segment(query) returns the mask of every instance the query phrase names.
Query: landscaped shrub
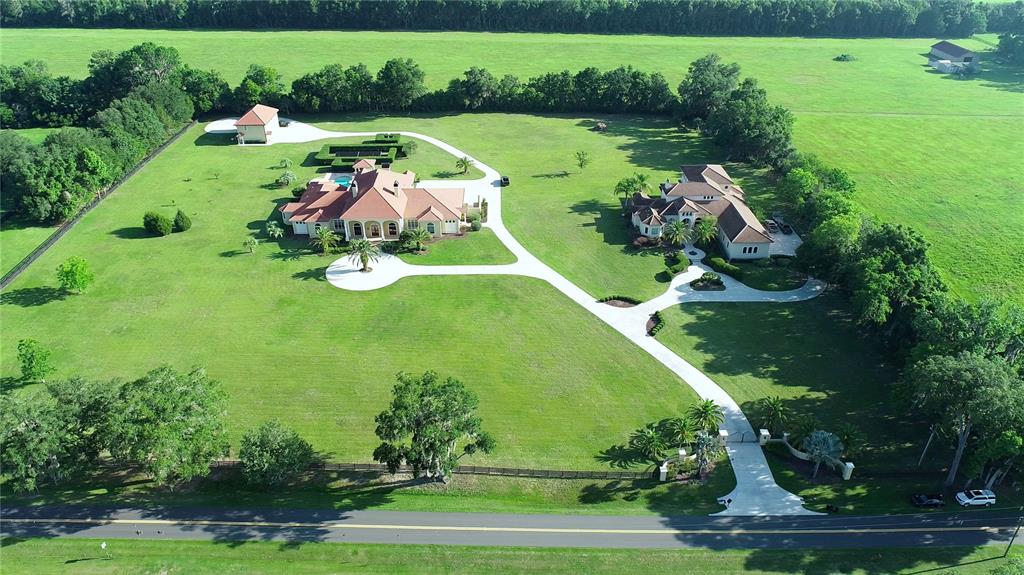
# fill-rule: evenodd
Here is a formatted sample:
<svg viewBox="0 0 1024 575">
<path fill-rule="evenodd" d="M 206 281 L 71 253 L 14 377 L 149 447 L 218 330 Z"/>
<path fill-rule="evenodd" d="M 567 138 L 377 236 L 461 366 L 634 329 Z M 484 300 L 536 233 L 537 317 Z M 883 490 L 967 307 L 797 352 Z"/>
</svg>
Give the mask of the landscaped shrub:
<svg viewBox="0 0 1024 575">
<path fill-rule="evenodd" d="M 724 285 L 719 274 L 711 272 L 705 272 L 701 277 L 689 283 L 690 287 L 697 290 L 717 290 L 724 289 Z"/>
<path fill-rule="evenodd" d="M 686 256 L 681 256 L 677 254 L 675 254 L 666 257 L 666 261 L 667 271 L 670 276 L 674 276 L 686 270 L 689 266 L 691 262 Z"/>
<path fill-rule="evenodd" d="M 478 219 L 471 221 L 470 227 L 471 231 L 479 231 L 482 229 L 482 225 L 479 219 Z"/>
<path fill-rule="evenodd" d="M 282 188 L 290 186 L 296 182 L 297 178 L 295 173 L 291 171 L 286 171 L 279 176 L 276 181 L 277 185 Z"/>
<path fill-rule="evenodd" d="M 160 236 L 165 236 L 171 234 L 174 226 L 171 219 L 157 212 L 150 211 L 144 215 L 143 224 L 144 228 L 151 233 Z"/>
<path fill-rule="evenodd" d="M 596 301 L 602 303 L 610 301 L 615 300 L 621 301 L 638 305 L 642 303 L 642 300 L 635 298 L 627 296 L 616 295 L 612 295 L 601 298 Z"/>
<path fill-rule="evenodd" d="M 191 220 L 188 215 L 179 209 L 176 214 L 173 223 L 172 232 L 183 232 L 188 230 L 191 228 L 192 224 Z"/>
<path fill-rule="evenodd" d="M 843 53 L 833 58 L 834 61 L 843 62 L 855 61 L 857 58 L 851 54 Z"/>
<path fill-rule="evenodd" d="M 637 235 L 635 239 L 633 240 L 632 245 L 637 248 L 644 248 L 653 246 L 657 245 L 657 239 L 648 237 L 641 235 Z"/>
<path fill-rule="evenodd" d="M 291 192 L 294 198 L 300 198 L 304 193 L 306 189 L 304 186 L 297 186 L 293 188 Z"/>
<path fill-rule="evenodd" d="M 664 320 L 660 311 L 656 311 L 651 317 L 654 321 L 654 323 L 648 331 L 649 336 L 654 336 L 663 328 L 665 324 Z"/>
<path fill-rule="evenodd" d="M 742 279 L 743 274 L 742 269 L 737 266 L 727 262 L 723 259 L 719 257 L 713 257 L 708 260 L 708 265 L 713 269 L 721 273 L 729 275 L 736 279 Z"/>
</svg>

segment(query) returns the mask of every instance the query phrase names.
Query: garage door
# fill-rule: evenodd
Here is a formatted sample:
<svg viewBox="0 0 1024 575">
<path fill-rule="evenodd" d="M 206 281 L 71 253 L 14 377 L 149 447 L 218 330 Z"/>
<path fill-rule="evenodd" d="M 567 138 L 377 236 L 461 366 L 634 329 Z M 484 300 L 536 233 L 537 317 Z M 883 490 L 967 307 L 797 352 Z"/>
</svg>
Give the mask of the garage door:
<svg viewBox="0 0 1024 575">
<path fill-rule="evenodd" d="M 458 232 L 458 222 L 445 222 L 443 225 L 443 233 L 453 234 Z"/>
<path fill-rule="evenodd" d="M 294 223 L 293 225 L 294 233 L 299 234 L 308 234 L 307 225 L 306 223 Z"/>
</svg>

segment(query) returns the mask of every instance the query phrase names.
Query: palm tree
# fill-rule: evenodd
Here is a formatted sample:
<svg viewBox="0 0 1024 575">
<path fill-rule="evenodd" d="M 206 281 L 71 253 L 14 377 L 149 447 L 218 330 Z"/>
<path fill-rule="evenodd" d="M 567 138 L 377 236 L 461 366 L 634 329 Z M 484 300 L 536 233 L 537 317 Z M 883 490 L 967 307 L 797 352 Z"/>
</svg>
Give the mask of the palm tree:
<svg viewBox="0 0 1024 575">
<path fill-rule="evenodd" d="M 258 239 L 250 237 L 243 242 L 243 247 L 247 248 L 250 253 L 254 253 L 255 246 L 256 248 L 259 242 Z"/>
<path fill-rule="evenodd" d="M 820 424 L 814 416 L 807 414 L 791 418 L 790 425 L 790 431 L 789 440 L 791 445 L 798 445 L 814 431 L 820 428 Z"/>
<path fill-rule="evenodd" d="M 665 241 L 672 245 L 681 247 L 690 241 L 692 233 L 688 226 L 682 221 L 677 220 L 669 223 L 664 226 L 662 231 L 662 235 Z"/>
<path fill-rule="evenodd" d="M 645 457 L 654 462 L 658 463 L 662 460 L 666 446 L 665 440 L 654 424 L 648 424 L 648 425 L 636 431 L 631 437 L 629 443 L 630 447 L 640 453 Z"/>
<path fill-rule="evenodd" d="M 665 433 L 670 441 L 674 442 L 679 448 L 681 448 L 693 442 L 695 437 L 696 427 L 688 417 L 680 417 L 678 418 L 673 418 L 667 421 L 665 427 Z"/>
<path fill-rule="evenodd" d="M 706 399 L 690 406 L 688 414 L 693 423 L 698 429 L 708 431 L 717 431 L 725 419 L 724 412 L 720 407 L 715 404 L 713 400 Z"/>
<path fill-rule="evenodd" d="M 422 251 L 424 243 L 432 239 L 433 237 L 427 229 L 420 227 L 409 230 L 408 238 L 415 244 L 417 251 Z"/>
<path fill-rule="evenodd" d="M 698 221 L 694 227 L 693 231 L 695 241 L 700 244 L 706 246 L 717 237 L 717 219 L 713 216 L 707 216 Z"/>
<path fill-rule="evenodd" d="M 837 430 L 835 434 L 844 447 L 843 455 L 852 457 L 860 453 L 864 443 L 864 437 L 860 429 L 853 425 L 848 423 L 843 423 Z"/>
<path fill-rule="evenodd" d="M 780 433 L 791 417 L 791 411 L 780 396 L 776 396 L 762 398 L 758 403 L 762 422 L 767 429 L 773 433 Z"/>
<path fill-rule="evenodd" d="M 809 434 L 804 440 L 802 444 L 803 450 L 815 464 L 812 479 L 816 478 L 821 464 L 823 462 L 832 467 L 838 462 L 843 450 L 843 446 L 838 437 L 834 434 L 820 430 L 816 430 Z"/>
<path fill-rule="evenodd" d="M 327 254 L 332 252 L 337 247 L 341 240 L 338 234 L 326 227 L 321 226 L 314 231 L 316 235 L 311 241 L 312 244 L 320 249 L 322 254 Z"/>
<path fill-rule="evenodd" d="M 378 261 L 381 256 L 381 251 L 378 245 L 369 241 L 364 239 L 353 241 L 350 245 L 350 253 L 349 258 L 354 263 L 359 263 L 361 266 L 361 271 L 370 271 L 369 263 Z"/>
<path fill-rule="evenodd" d="M 645 194 L 649 193 L 651 187 L 649 181 L 649 175 L 645 173 L 641 173 L 637 172 L 632 175 L 635 187 L 635 190 Z"/>
<path fill-rule="evenodd" d="M 457 169 L 461 170 L 461 173 L 465 174 L 474 165 L 474 161 L 468 157 L 464 156 L 464 157 L 457 159 L 456 164 Z"/>
<path fill-rule="evenodd" d="M 268 238 L 273 239 L 281 239 L 284 235 L 284 229 L 275 221 L 268 221 L 265 226 L 265 231 Z"/>
<path fill-rule="evenodd" d="M 694 449 L 695 461 L 699 475 L 703 477 L 704 473 L 709 469 L 711 465 L 721 454 L 722 447 L 718 440 L 705 431 L 700 431 L 696 433 Z"/>
</svg>

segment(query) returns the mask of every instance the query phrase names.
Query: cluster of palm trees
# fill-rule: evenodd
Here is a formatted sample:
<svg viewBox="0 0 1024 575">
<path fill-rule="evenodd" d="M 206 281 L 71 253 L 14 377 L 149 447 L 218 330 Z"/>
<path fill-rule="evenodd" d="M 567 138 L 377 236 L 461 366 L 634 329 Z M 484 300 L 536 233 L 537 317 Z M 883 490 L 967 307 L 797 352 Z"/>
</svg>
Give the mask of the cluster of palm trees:
<svg viewBox="0 0 1024 575">
<path fill-rule="evenodd" d="M 667 245 L 681 247 L 688 243 L 694 242 L 705 246 L 717 237 L 717 219 L 713 216 L 707 216 L 697 221 L 692 228 L 681 220 L 676 220 L 665 225 L 662 230 L 662 238 Z M 634 193 L 648 194 L 652 188 L 647 174 L 637 172 L 619 181 L 612 192 L 616 195 L 623 197 L 623 208 Z"/>
<path fill-rule="evenodd" d="M 720 454 L 722 449 L 717 437 L 717 431 L 725 419 L 723 410 L 711 400 L 703 400 L 690 406 L 684 416 L 667 419 L 657 423 L 651 423 L 633 433 L 629 442 L 629 446 L 647 459 L 655 463 L 663 462 L 667 450 L 672 446 L 683 448 L 692 445 L 698 472 L 703 475 Z"/>
</svg>

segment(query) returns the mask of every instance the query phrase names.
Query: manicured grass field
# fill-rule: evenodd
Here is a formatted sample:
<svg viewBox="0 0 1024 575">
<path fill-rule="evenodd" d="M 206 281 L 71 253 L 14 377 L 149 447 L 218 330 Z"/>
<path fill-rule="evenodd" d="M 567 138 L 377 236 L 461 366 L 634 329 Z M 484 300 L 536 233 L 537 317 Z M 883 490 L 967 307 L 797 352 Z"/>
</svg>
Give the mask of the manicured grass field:
<svg viewBox="0 0 1024 575">
<path fill-rule="evenodd" d="M 476 232 L 467 231 L 464 235 L 456 237 L 446 237 L 426 245 L 427 251 L 423 253 L 406 253 L 398 254 L 400 258 L 410 264 L 425 265 L 457 265 L 480 264 L 494 265 L 515 263 L 517 259 L 501 242 L 490 229 L 484 228 Z"/>
<path fill-rule="evenodd" d="M 237 471 L 218 469 L 207 479 L 173 491 L 156 486 L 146 477 L 113 469 L 95 473 L 55 489 L 47 488 L 29 496 L 6 495 L 6 505 L 41 505 L 146 506 L 156 504 L 170 506 L 232 508 L 289 508 L 355 510 L 359 509 L 421 511 L 562 514 L 647 515 L 705 515 L 723 510 L 715 499 L 735 488 L 735 479 L 727 458 L 723 457 L 703 484 L 660 483 L 652 479 L 543 479 L 457 474 L 446 484 L 434 482 L 415 482 L 405 475 L 325 472 L 311 473 L 285 488 L 268 491 L 254 490 L 241 479 Z M 639 468 L 654 471 L 651 463 L 640 463 Z"/>
<path fill-rule="evenodd" d="M 741 64 L 745 73 L 756 77 L 774 101 L 787 105 L 796 115 L 795 141 L 801 150 L 813 152 L 846 169 L 860 182 L 857 200 L 881 218 L 915 226 L 935 245 L 935 258 L 956 290 L 969 296 L 992 295 L 1024 303 L 1024 267 L 1015 246 L 1024 244 L 1024 140 L 1017 135 L 1024 129 L 1024 73 L 997 66 L 983 55 L 986 70 L 976 79 L 957 81 L 928 69 L 924 55 L 935 39 L 869 39 L 690 37 L 595 35 L 291 31 L 271 32 L 123 30 L 7 29 L 0 32 L 4 64 L 19 63 L 29 58 L 43 58 L 55 73 L 85 76 L 90 52 L 101 49 L 121 50 L 143 41 L 175 46 L 189 64 L 217 69 L 234 85 L 253 61 L 276 67 L 288 81 L 330 63 L 364 63 L 374 70 L 390 57 L 413 57 L 424 70 L 429 87 L 439 88 L 471 66 L 485 66 L 497 75 L 512 73 L 525 77 L 548 71 L 626 65 L 662 72 L 674 88 L 690 61 L 711 51 Z M 646 141 L 634 147 L 637 166 L 656 164 L 659 171 L 676 169 L 676 160 L 665 156 L 666 144 L 679 145 L 684 156 L 687 148 L 654 134 L 638 134 Z M 573 143 L 537 139 L 535 145 L 561 156 Z M 502 146 L 511 139 L 503 126 L 488 136 Z M 975 50 L 991 49 L 985 42 L 967 39 L 960 42 Z M 834 63 L 833 56 L 851 52 L 858 61 Z M 48 49 L 57 41 L 63 50 Z M 658 151 L 646 156 L 643 149 Z M 569 160 L 557 169 L 568 169 Z"/>
<path fill-rule="evenodd" d="M 302 240 L 263 243 L 251 255 L 241 246 L 244 239 L 260 230 L 289 192 L 265 187 L 282 171 L 275 166 L 283 156 L 292 159 L 300 181 L 315 172 L 301 162 L 319 143 L 258 147 L 222 146 L 196 126 L 90 214 L 3 293 L 2 376 L 16 377 L 15 342 L 31 336 L 53 350 L 58 377 L 135 377 L 165 361 L 182 370 L 200 364 L 225 385 L 231 399 L 229 418 L 232 440 L 260 421 L 276 416 L 297 429 L 334 460 L 369 461 L 374 446 L 373 417 L 386 405 L 395 372 L 433 370 L 460 378 L 481 397 L 481 416 L 500 446 L 491 457 L 473 457 L 471 462 L 573 469 L 608 467 L 594 458 L 600 451 L 625 441 L 629 433 L 644 423 L 677 413 L 695 397 L 683 382 L 545 283 L 517 277 L 413 277 L 376 292 L 344 292 L 324 282 L 324 269 L 332 259 L 311 255 Z M 85 256 L 96 273 L 97 281 L 84 295 L 66 296 L 56 287 L 55 266 L 71 255 Z M 175 208 L 184 209 L 194 221 L 191 231 L 162 238 L 150 238 L 141 229 L 142 214 L 154 208 L 172 214 Z M 479 118 L 449 121 L 448 132 L 464 130 Z M 575 121 L 541 119 L 575 134 Z M 402 127 L 429 128 L 429 123 L 408 121 Z"/>
<path fill-rule="evenodd" d="M 899 468 L 911 454 L 901 453 L 902 441 L 914 442 L 928 430 L 901 417 L 890 396 L 890 388 L 897 372 L 886 365 L 880 352 L 865 339 L 845 311 L 839 294 L 827 293 L 814 299 L 790 304 L 758 303 L 689 303 L 662 311 L 666 325 L 658 335 L 659 340 L 721 385 L 750 415 L 756 413 L 754 402 L 766 396 L 782 396 L 794 414 L 811 414 L 830 430 L 843 423 L 851 423 L 863 430 L 871 447 L 884 451 L 884 457 L 862 457 L 858 467 L 862 469 L 882 465 L 889 469 Z"/>
<path fill-rule="evenodd" d="M 38 226 L 27 223 L 16 217 L 0 219 L 0 275 L 5 274 L 55 231 L 55 227 Z"/>
<path fill-rule="evenodd" d="M 208 573 L 217 575 L 275 573 L 312 574 L 351 573 L 411 574 L 465 572 L 470 573 L 636 573 L 683 572 L 696 575 L 726 575 L 736 573 L 756 575 L 835 573 L 858 575 L 928 573 L 938 575 L 983 575 L 1005 563 L 1000 549 L 963 547 L 914 549 L 792 550 L 751 550 L 561 549 L 279 542 L 235 542 L 107 540 L 109 556 L 99 548 L 98 538 L 26 539 L 3 539 L 4 573 L 41 575 L 64 574 L 88 575 L 106 573 Z"/>
<path fill-rule="evenodd" d="M 605 134 L 588 131 L 594 120 L 578 117 L 495 114 L 466 114 L 436 117 L 380 118 L 338 121 L 338 116 L 305 117 L 322 128 L 336 130 L 408 130 L 439 137 L 510 177 L 511 185 L 503 190 L 503 220 L 526 248 L 595 297 L 613 294 L 647 299 L 661 294 L 666 287 L 655 278 L 665 267 L 661 252 L 641 251 L 631 248 L 628 223 L 621 216 L 621 202 L 611 191 L 619 178 L 637 171 L 649 174 L 652 183 L 678 177 L 677 169 L 680 164 L 704 162 L 723 155 L 705 139 L 677 130 L 669 119 L 644 117 L 601 117 L 612 123 Z M 730 173 L 742 183 L 755 210 L 766 211 L 771 204 L 774 191 L 761 172 L 740 164 L 727 164 Z M 572 162 L 576 150 L 588 150 L 594 162 L 581 172 Z M 500 131 L 502 138 L 492 137 Z"/>
</svg>

